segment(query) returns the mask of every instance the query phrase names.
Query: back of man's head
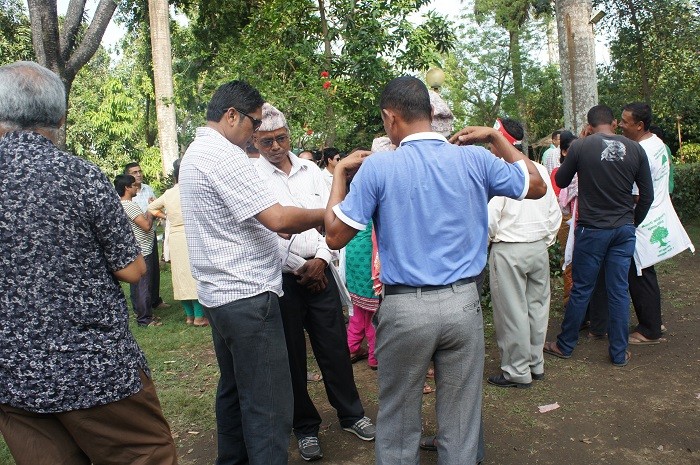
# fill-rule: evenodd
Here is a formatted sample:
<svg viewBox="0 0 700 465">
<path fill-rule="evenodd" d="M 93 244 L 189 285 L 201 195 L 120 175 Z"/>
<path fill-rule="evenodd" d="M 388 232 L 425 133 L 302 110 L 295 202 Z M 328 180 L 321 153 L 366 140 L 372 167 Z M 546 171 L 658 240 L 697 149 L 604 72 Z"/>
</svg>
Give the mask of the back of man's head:
<svg viewBox="0 0 700 465">
<path fill-rule="evenodd" d="M 567 130 L 563 130 L 560 134 L 560 149 L 564 152 L 568 150 L 572 142 L 577 139 L 577 136 L 572 133 L 572 132 Z"/>
<path fill-rule="evenodd" d="M 115 177 L 114 184 L 115 188 L 117 192 L 120 197 L 124 196 L 127 187 L 131 186 L 135 183 L 135 179 L 133 176 L 125 174 L 120 174 Z"/>
<path fill-rule="evenodd" d="M 588 124 L 594 128 L 601 125 L 612 125 L 614 118 L 612 110 L 608 106 L 600 104 L 593 107 L 588 111 L 587 118 Z"/>
<path fill-rule="evenodd" d="M 173 168 L 172 175 L 176 183 L 179 181 L 179 174 L 182 158 L 177 158 L 173 163 Z"/>
<path fill-rule="evenodd" d="M 636 122 L 642 122 L 644 127 L 645 131 L 649 130 L 652 120 L 652 112 L 651 108 L 647 103 L 641 102 L 634 102 L 624 106 L 623 111 L 628 111 Z"/>
<path fill-rule="evenodd" d="M 0 125 L 7 130 L 28 129 L 55 129 L 59 128 L 66 113 L 66 104 L 65 87 L 58 75 L 34 62 L 22 61 L 0 66 Z"/>
<path fill-rule="evenodd" d="M 519 121 L 509 118 L 501 118 L 500 120 L 502 125 L 506 132 L 512 136 L 516 141 L 522 141 L 525 134 L 523 125 Z"/>
<path fill-rule="evenodd" d="M 424 120 L 430 121 L 432 112 L 429 94 L 427 88 L 424 83 L 415 77 L 407 76 L 403 76 L 391 80 L 384 89 L 381 95 L 380 102 L 380 109 L 389 109 L 398 113 L 405 122 L 410 123 L 415 121 Z"/>
<path fill-rule="evenodd" d="M 221 85 L 215 92 L 207 107 L 206 117 L 207 121 L 219 122 L 226 111 L 230 108 L 235 108 L 237 111 L 248 114 L 253 112 L 264 104 L 264 100 L 257 90 L 244 81 L 239 80 L 235 80 Z"/>
<path fill-rule="evenodd" d="M 663 142 L 665 142 L 665 134 L 664 130 L 660 127 L 655 125 L 650 125 L 649 127 L 649 131 L 657 136 Z"/>
</svg>

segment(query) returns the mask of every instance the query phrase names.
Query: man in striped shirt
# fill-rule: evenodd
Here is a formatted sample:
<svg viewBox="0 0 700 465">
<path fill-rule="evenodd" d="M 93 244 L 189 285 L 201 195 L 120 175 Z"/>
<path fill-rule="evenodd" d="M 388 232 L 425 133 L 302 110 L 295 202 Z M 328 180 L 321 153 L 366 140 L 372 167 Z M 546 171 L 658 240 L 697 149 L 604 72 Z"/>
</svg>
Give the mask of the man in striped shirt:
<svg viewBox="0 0 700 465">
<path fill-rule="evenodd" d="M 144 213 L 137 203 L 132 200 L 136 194 L 138 188 L 134 176 L 130 175 L 117 175 L 114 184 L 130 222 L 132 230 L 140 247 L 146 263 L 147 270 L 138 283 L 130 285 L 130 293 L 133 309 L 137 317 L 138 326 L 159 326 L 163 324 L 153 319 L 151 297 L 151 274 L 158 271 L 154 270 L 152 258 L 155 233 L 153 226 L 153 217 L 149 212 Z"/>
<path fill-rule="evenodd" d="M 294 396 L 294 414 L 293 429 L 298 441 L 299 451 L 304 460 L 317 460 L 323 456 L 318 439 L 321 418 L 308 393 L 305 328 L 309 335 L 314 353 L 325 382 L 326 392 L 331 404 L 336 410 L 342 428 L 367 441 L 374 440 L 375 427 L 365 415 L 354 380 L 338 288 L 329 268 L 331 252 L 322 235 L 317 230 L 309 230 L 288 239 L 278 238 L 282 260 L 282 279 L 284 295 L 280 301 Z M 259 175 L 276 196 L 281 205 L 296 206 L 306 208 L 323 208 L 327 204 L 329 192 L 322 173 L 310 161 L 300 159 L 290 151 L 289 129 L 284 114 L 266 102 L 263 107 L 262 125 L 252 140 L 262 156 L 255 162 Z"/>
</svg>

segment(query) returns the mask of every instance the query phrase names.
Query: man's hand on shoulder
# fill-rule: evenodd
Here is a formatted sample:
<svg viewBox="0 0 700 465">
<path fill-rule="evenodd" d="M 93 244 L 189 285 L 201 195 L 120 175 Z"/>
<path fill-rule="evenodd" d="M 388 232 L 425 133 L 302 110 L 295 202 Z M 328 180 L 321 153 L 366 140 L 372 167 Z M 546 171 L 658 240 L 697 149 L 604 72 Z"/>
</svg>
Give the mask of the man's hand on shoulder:
<svg viewBox="0 0 700 465">
<path fill-rule="evenodd" d="M 472 145 L 478 143 L 489 143 L 493 142 L 493 138 L 499 133 L 493 128 L 478 126 L 467 126 L 462 129 L 449 138 L 449 142 L 458 145 Z"/>
<path fill-rule="evenodd" d="M 343 173 L 348 181 L 352 179 L 359 169 L 365 158 L 371 155 L 372 151 L 356 150 L 341 160 L 336 166 L 335 173 Z"/>
</svg>

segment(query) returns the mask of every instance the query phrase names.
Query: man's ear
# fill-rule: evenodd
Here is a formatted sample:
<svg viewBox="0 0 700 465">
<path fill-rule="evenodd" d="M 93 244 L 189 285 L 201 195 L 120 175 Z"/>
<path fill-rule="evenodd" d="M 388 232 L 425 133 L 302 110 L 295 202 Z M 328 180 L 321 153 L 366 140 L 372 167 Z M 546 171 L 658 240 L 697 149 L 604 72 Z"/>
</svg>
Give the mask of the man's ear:
<svg viewBox="0 0 700 465">
<path fill-rule="evenodd" d="M 382 109 L 381 112 L 382 110 L 383 119 L 388 126 L 391 127 L 395 124 L 396 116 L 395 112 L 390 109 Z"/>
<path fill-rule="evenodd" d="M 611 126 L 613 131 L 615 131 L 617 129 L 618 125 L 618 121 L 615 119 L 613 119 Z"/>
<path fill-rule="evenodd" d="M 226 125 L 233 127 L 238 119 L 240 119 L 240 115 L 235 109 L 231 108 L 228 108 L 222 117 L 222 122 L 226 123 Z"/>
</svg>

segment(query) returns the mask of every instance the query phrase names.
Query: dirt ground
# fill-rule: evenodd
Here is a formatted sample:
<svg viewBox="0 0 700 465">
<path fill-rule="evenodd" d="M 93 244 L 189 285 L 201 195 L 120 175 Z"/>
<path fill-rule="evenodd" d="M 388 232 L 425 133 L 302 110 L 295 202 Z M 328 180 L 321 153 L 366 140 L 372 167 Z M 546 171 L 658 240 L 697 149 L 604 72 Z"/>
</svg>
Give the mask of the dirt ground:
<svg viewBox="0 0 700 465">
<path fill-rule="evenodd" d="M 700 257 L 687 252 L 657 267 L 660 285 L 667 342 L 654 346 L 630 346 L 632 358 L 627 368 L 615 368 L 608 362 L 606 341 L 587 341 L 582 331 L 580 343 L 571 359 L 563 360 L 545 355 L 546 378 L 529 389 L 503 389 L 484 383 L 484 415 L 487 464 L 582 464 L 595 463 L 618 464 L 700 464 L 700 288 L 698 284 Z M 340 429 L 334 412 L 326 400 L 321 382 L 309 385 L 324 421 L 319 435 L 325 456 L 319 463 L 343 465 L 366 465 L 374 463 L 374 443 L 367 443 Z M 215 458 L 215 433 L 211 431 L 194 439 L 179 434 L 181 462 L 187 465 L 212 464 Z M 354 366 L 356 380 L 368 416 L 375 419 L 377 410 L 376 374 L 361 362 Z M 485 377 L 499 372 L 499 357 L 494 338 L 489 336 L 486 349 Z M 427 434 L 435 431 L 434 393 L 424 396 L 424 427 Z M 552 304 L 548 341 L 557 334 L 561 320 L 561 311 Z M 299 456 L 294 442 L 290 441 L 289 464 L 305 463 Z M 437 453 L 421 452 L 421 464 L 437 464 Z M 538 406 L 556 403 L 561 407 L 547 413 L 538 413 Z M 560 301 L 558 284 L 554 283 L 553 303 Z"/>
</svg>

